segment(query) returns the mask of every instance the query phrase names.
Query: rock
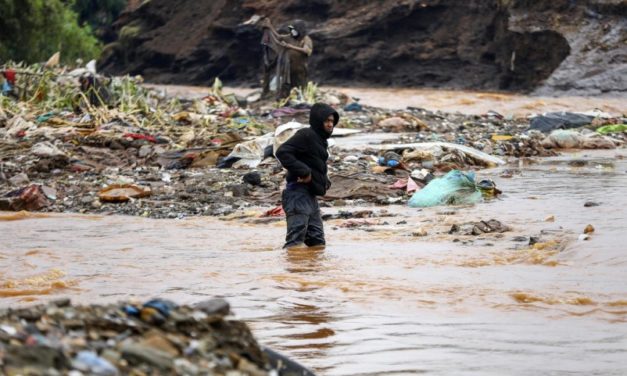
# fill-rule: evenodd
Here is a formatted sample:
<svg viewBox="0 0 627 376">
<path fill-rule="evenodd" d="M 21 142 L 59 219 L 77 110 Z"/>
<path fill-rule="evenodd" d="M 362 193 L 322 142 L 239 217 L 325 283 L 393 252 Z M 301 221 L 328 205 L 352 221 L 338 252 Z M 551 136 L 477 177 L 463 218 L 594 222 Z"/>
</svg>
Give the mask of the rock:
<svg viewBox="0 0 627 376">
<path fill-rule="evenodd" d="M 230 307 L 229 303 L 225 300 L 220 298 L 216 298 L 208 300 L 202 301 L 195 305 L 195 308 L 209 315 L 220 315 L 225 316 L 230 313 Z"/>
<path fill-rule="evenodd" d="M 140 312 L 140 318 L 145 322 L 153 325 L 157 325 L 157 326 L 161 325 L 166 321 L 166 317 L 162 314 L 157 309 L 150 307 L 143 307 Z"/>
<path fill-rule="evenodd" d="M 200 374 L 199 368 L 187 360 L 182 358 L 179 358 L 174 360 L 174 367 L 176 374 L 181 375 L 185 375 L 194 376 Z"/>
<path fill-rule="evenodd" d="M 38 345 L 24 346 L 20 346 L 10 345 L 7 349 L 4 358 L 4 363 L 6 367 L 15 368 L 20 368 L 29 367 L 38 368 L 44 370 L 64 367 L 69 369 L 70 361 L 60 349 L 37 344 Z"/>
<path fill-rule="evenodd" d="M 459 227 L 459 233 L 465 235 L 474 235 L 475 227 L 474 223 L 470 223 L 468 224 L 464 224 L 460 226 Z"/>
<path fill-rule="evenodd" d="M 459 233 L 463 235 L 472 235 L 476 236 L 481 235 L 485 233 L 501 233 L 512 230 L 509 226 L 505 225 L 499 221 L 494 219 L 487 221 L 472 222 L 460 225 L 454 224 L 451 228 L 448 233 L 451 234 L 455 233 Z M 526 241 L 526 238 L 522 239 Z"/>
<path fill-rule="evenodd" d="M 40 189 L 44 196 L 50 200 L 54 200 L 53 201 L 57 199 L 57 192 L 54 188 L 46 186 L 41 186 Z"/>
<path fill-rule="evenodd" d="M 425 229 L 421 228 L 419 228 L 419 229 L 413 232 L 412 231 L 412 236 L 417 237 L 423 237 L 428 235 L 428 233 Z"/>
<path fill-rule="evenodd" d="M 585 228 L 583 232 L 585 234 L 590 234 L 594 232 L 595 230 L 595 228 L 590 224 L 588 224 Z"/>
<path fill-rule="evenodd" d="M 555 220 L 555 216 L 553 215 L 549 215 L 551 216 L 547 216 L 544 220 L 546 222 L 554 222 Z"/>
<path fill-rule="evenodd" d="M 540 238 L 536 236 L 531 236 L 529 239 L 529 245 L 532 246 L 540 241 Z"/>
<path fill-rule="evenodd" d="M 147 346 L 125 341 L 121 347 L 122 357 L 127 360 L 132 364 L 135 362 L 143 363 L 144 362 L 161 370 L 166 371 L 171 371 L 174 364 L 174 357 L 166 352 Z"/>
<path fill-rule="evenodd" d="M 28 177 L 29 176 L 24 173 L 20 173 L 20 174 L 15 175 L 9 179 L 9 183 L 13 186 L 22 186 L 28 184 L 30 181 Z"/>
<path fill-rule="evenodd" d="M 81 198 L 80 201 L 82 204 L 86 204 L 87 205 L 92 203 L 94 199 L 92 196 L 85 196 Z"/>
<path fill-rule="evenodd" d="M 225 196 L 236 197 L 243 197 L 247 195 L 248 195 L 248 187 L 244 184 L 231 184 L 226 187 L 226 189 Z M 226 193 L 230 194 L 227 196 Z"/>
<path fill-rule="evenodd" d="M 173 357 L 176 357 L 180 355 L 178 350 L 163 334 L 156 331 L 152 331 L 144 335 L 144 339 L 138 343 L 143 346 L 149 347 L 156 350 L 161 351 L 170 355 Z"/>
<path fill-rule="evenodd" d="M 68 307 L 71 305 L 71 301 L 70 298 L 58 298 L 60 299 L 55 299 L 50 302 L 50 305 L 61 308 Z"/>
<path fill-rule="evenodd" d="M 590 201 L 588 201 L 584 203 L 584 207 L 591 207 L 600 206 L 601 204 L 596 202 Z"/>
<path fill-rule="evenodd" d="M 142 145 L 139 149 L 137 154 L 139 158 L 145 158 L 151 154 L 153 150 L 153 147 L 150 145 Z"/>
<path fill-rule="evenodd" d="M 486 222 L 486 224 L 489 228 L 491 233 L 492 232 L 496 232 L 501 233 L 509 231 L 511 231 L 510 227 L 497 220 L 493 219 L 490 220 Z"/>
<path fill-rule="evenodd" d="M 254 172 L 249 172 L 244 175 L 243 177 L 243 181 L 253 186 L 257 186 L 261 184 L 261 175 L 259 172 L 253 171 Z"/>
</svg>

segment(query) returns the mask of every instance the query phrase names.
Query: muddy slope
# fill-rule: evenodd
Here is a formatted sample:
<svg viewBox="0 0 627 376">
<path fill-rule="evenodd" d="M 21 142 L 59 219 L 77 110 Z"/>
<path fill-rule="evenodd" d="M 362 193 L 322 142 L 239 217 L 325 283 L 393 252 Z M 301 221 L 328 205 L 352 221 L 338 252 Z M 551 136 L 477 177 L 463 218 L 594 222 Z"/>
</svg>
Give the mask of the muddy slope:
<svg viewBox="0 0 627 376">
<path fill-rule="evenodd" d="M 626 6 L 615 0 L 590 0 L 584 1 L 472 0 L 464 2 L 449 0 L 400 1 L 396 0 L 365 1 L 361 0 L 332 1 L 328 0 L 228 0 L 205 1 L 185 0 L 152 0 L 124 14 L 118 22 L 119 40 L 107 47 L 100 62 L 101 68 L 112 74 L 130 73 L 144 75 L 148 81 L 163 83 L 208 84 L 217 76 L 229 84 L 255 85 L 258 81 L 261 58 L 260 32 L 253 27 L 240 24 L 254 14 L 268 15 L 278 24 L 299 18 L 308 22 L 315 45 L 310 64 L 311 79 L 326 84 L 418 86 L 526 91 L 537 91 L 546 94 L 565 92 L 577 93 L 623 92 L 627 90 Z"/>
</svg>

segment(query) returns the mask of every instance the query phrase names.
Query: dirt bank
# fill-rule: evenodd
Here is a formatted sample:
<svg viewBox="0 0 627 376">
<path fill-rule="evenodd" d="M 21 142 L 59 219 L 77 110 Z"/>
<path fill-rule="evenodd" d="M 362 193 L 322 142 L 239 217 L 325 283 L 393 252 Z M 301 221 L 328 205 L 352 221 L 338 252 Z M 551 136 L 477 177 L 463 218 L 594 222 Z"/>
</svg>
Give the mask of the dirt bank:
<svg viewBox="0 0 627 376">
<path fill-rule="evenodd" d="M 544 94 L 624 93 L 627 88 L 625 80 L 627 65 L 624 44 L 627 26 L 624 3 L 611 0 L 565 1 L 471 1 L 461 4 L 452 0 L 394 1 L 369 2 L 358 0 L 335 2 L 320 0 L 257 1 L 249 0 L 199 2 L 188 0 L 153 0 L 123 15 L 117 23 L 120 39 L 105 49 L 100 65 L 106 72 L 114 74 L 143 74 L 151 83 L 210 84 L 216 76 L 231 84 L 255 85 L 258 80 L 261 51 L 259 43 L 261 33 L 253 27 L 240 24 L 255 14 L 268 15 L 279 24 L 299 17 L 309 24 L 315 44 L 315 53 L 311 60 L 311 78 L 325 84 L 357 84 L 413 87 L 420 86 L 449 88 L 532 91 Z"/>
</svg>

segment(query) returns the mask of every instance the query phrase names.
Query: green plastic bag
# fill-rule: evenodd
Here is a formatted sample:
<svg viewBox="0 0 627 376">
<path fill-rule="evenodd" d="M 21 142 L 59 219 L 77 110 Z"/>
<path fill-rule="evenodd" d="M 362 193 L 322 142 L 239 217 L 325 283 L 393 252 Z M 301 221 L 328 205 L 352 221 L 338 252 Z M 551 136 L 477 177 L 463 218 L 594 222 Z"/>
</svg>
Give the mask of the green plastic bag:
<svg viewBox="0 0 627 376">
<path fill-rule="evenodd" d="M 433 180 L 426 186 L 411 197 L 408 203 L 410 207 L 429 207 L 441 205 L 473 204 L 482 200 L 482 194 L 475 182 L 475 176 L 473 172 L 469 172 L 465 173 L 458 170 L 452 170 L 444 176 Z"/>
</svg>

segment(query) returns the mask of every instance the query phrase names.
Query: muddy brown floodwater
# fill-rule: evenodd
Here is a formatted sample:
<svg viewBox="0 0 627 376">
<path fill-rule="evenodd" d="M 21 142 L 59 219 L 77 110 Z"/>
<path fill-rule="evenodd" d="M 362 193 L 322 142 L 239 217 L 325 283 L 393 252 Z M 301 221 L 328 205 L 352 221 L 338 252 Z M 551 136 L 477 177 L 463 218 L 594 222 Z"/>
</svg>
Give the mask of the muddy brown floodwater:
<svg viewBox="0 0 627 376">
<path fill-rule="evenodd" d="M 284 221 L 261 223 L 249 217 L 228 220 L 206 217 L 177 220 L 157 220 L 134 217 L 0 212 L 0 301 L 3 307 L 32 304 L 67 295 L 76 303 L 109 302 L 158 296 L 188 304 L 216 296 L 228 298 L 237 316 L 247 321 L 261 343 L 282 352 L 323 375 L 402 375 L 423 373 L 433 375 L 627 375 L 627 210 L 627 150 L 573 152 L 478 172 L 478 176 L 492 178 L 503 192 L 502 198 L 473 206 L 412 209 L 402 205 L 372 208 L 391 212 L 397 216 L 376 218 L 370 223 L 347 229 L 343 220 L 326 221 L 327 249 L 283 251 Z M 512 227 L 510 232 L 477 236 L 447 234 L 452 225 L 495 218 Z M 341 139 L 349 148 L 370 140 L 363 137 Z M 577 240 L 588 223 L 596 228 L 588 240 Z M 323 208 L 323 213 L 362 208 Z M 529 246 L 530 236 L 539 236 L 539 243 Z M 412 236 L 419 228 L 427 236 Z M 599 206 L 584 207 L 585 202 L 596 202 Z M 258 214 L 267 208 L 250 209 Z"/>
<path fill-rule="evenodd" d="M 574 374 L 625 375 L 627 371 L 627 253 L 625 248 L 627 172 L 626 150 L 569 154 L 531 164 L 481 171 L 480 176 L 492 177 L 505 194 L 498 200 L 469 207 L 443 207 L 418 210 L 395 205 L 388 209 L 399 216 L 384 218 L 387 223 L 352 230 L 340 227 L 342 220 L 327 221 L 328 247 L 322 251 L 282 251 L 284 223 L 248 223 L 244 220 L 222 220 L 204 217 L 181 220 L 154 220 L 135 217 L 0 213 L 0 294 L 3 306 L 23 305 L 65 295 L 80 303 L 161 296 L 187 304 L 217 295 L 229 299 L 238 317 L 248 320 L 260 342 L 283 352 L 324 375 L 413 374 Z M 495 218 L 513 227 L 513 232 L 480 237 L 447 235 L 446 230 L 455 222 Z M 516 241 L 517 236 L 540 236 L 542 246 L 529 247 L 526 241 Z M 596 228 L 589 241 L 576 240 L 588 223 Z M 411 235 L 416 228 L 426 229 L 428 236 L 418 238 Z M 514 170 L 513 178 L 500 178 L 503 169 Z M 598 202 L 600 206 L 584 207 L 586 201 Z M 554 223 L 544 220 L 554 215 Z"/>
<path fill-rule="evenodd" d="M 507 93 L 433 89 L 398 89 L 329 87 L 323 86 L 322 90 L 331 90 L 341 92 L 352 97 L 359 98 L 360 103 L 371 106 L 398 110 L 408 107 L 426 108 L 433 111 L 460 112 L 466 114 L 484 114 L 490 110 L 498 112 L 506 116 L 520 117 L 535 113 L 539 113 L 555 111 L 586 111 L 596 109 L 612 114 L 619 115 L 627 113 L 627 102 L 624 96 L 566 97 L 553 97 L 531 96 Z M 206 96 L 210 88 L 203 87 L 168 85 L 146 85 L 162 90 L 168 95 L 195 98 Z M 254 89 L 228 87 L 223 91 L 244 96 L 253 93 Z"/>
</svg>

